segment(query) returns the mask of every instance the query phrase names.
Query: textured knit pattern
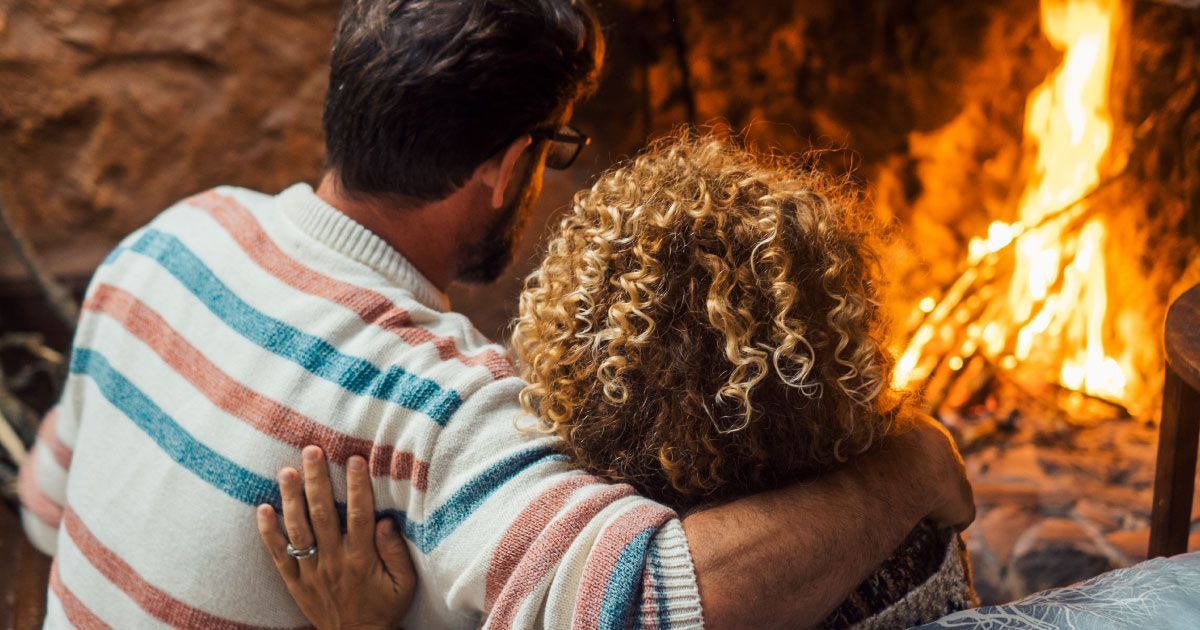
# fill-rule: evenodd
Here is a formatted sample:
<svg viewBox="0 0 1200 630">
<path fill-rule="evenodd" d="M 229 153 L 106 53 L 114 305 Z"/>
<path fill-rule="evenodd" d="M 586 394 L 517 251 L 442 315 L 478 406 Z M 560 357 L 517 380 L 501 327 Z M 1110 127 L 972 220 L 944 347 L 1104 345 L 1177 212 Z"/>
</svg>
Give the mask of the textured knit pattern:
<svg viewBox="0 0 1200 630">
<path fill-rule="evenodd" d="M 573 470 L 549 438 L 525 433 L 517 395 L 522 386 L 501 348 L 485 340 L 397 251 L 314 195 L 305 184 L 274 197 L 236 188 L 220 188 L 183 201 L 122 242 L 97 272 L 88 290 L 63 397 L 46 419 L 19 481 L 25 527 L 35 545 L 53 555 L 46 627 L 110 627 L 285 628 L 305 625 L 253 528 L 255 505 L 281 505 L 275 471 L 299 464 L 299 449 L 310 443 L 323 447 L 332 465 L 339 508 L 345 500 L 344 464 L 354 453 L 367 457 L 380 513 L 397 519 L 412 551 L 420 583 L 406 627 L 684 628 L 702 626 L 700 602 L 686 540 L 675 513 L 632 492 Z"/>
<path fill-rule="evenodd" d="M 899 549 L 821 624 L 818 628 L 876 628 L 880 629 L 905 628 L 930 622 L 948 614 L 976 606 L 977 602 L 971 583 L 968 561 L 960 538 L 947 530 L 938 529 L 925 521 L 911 532 Z"/>
</svg>

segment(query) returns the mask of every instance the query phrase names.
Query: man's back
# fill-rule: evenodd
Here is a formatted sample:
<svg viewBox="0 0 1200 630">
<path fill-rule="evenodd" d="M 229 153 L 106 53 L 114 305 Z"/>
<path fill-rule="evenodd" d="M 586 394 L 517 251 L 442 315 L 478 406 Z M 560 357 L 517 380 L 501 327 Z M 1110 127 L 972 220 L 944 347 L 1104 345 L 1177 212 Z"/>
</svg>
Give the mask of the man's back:
<svg viewBox="0 0 1200 630">
<path fill-rule="evenodd" d="M 210 625 L 221 620 L 275 626 L 304 624 L 249 527 L 255 505 L 280 503 L 273 471 L 296 462 L 297 448 L 323 435 L 350 453 L 397 447 L 388 459 L 401 483 L 390 494 L 404 500 L 413 474 L 424 475 L 427 469 L 398 443 L 397 418 L 425 413 L 430 421 L 448 417 L 458 403 L 457 393 L 395 366 L 399 364 L 436 372 L 436 349 L 404 344 L 384 336 L 409 322 L 370 325 L 358 316 L 365 306 L 386 312 L 403 303 L 411 319 L 415 299 L 392 288 L 391 298 L 361 287 L 388 287 L 375 271 L 319 250 L 325 246 L 295 229 L 289 218 L 314 218 L 293 206 L 286 217 L 272 198 L 239 190 L 209 192 L 176 206 L 124 242 L 95 275 L 75 342 L 68 387 L 58 413 L 80 421 L 71 460 L 53 591 L 69 616 L 72 592 L 79 605 L 105 612 L 106 622 L 141 626 L 156 617 L 173 625 Z M 47 621 L 56 622 L 57 605 Z"/>
<path fill-rule="evenodd" d="M 462 614 L 474 608 L 472 573 L 498 571 L 487 547 L 527 506 L 512 501 L 487 506 L 492 536 L 477 538 L 482 547 L 441 543 L 462 527 L 499 487 L 537 497 L 521 483 L 544 485 L 550 476 L 516 477 L 530 468 L 564 469 L 557 486 L 585 487 L 544 441 L 497 439 L 490 455 L 431 469 L 437 443 L 462 442 L 463 433 L 495 429 L 515 435 L 510 422 L 478 424 L 485 416 L 464 403 L 484 386 L 514 406 L 519 384 L 500 348 L 487 343 L 462 316 L 441 312 L 445 299 L 391 248 L 316 198 L 305 185 L 273 198 L 238 189 L 219 189 L 184 201 L 126 239 L 93 278 L 75 341 L 68 385 L 34 455 L 36 463 L 69 469 L 64 496 L 46 499 L 62 505 L 48 626 L 78 625 L 95 617 L 122 628 L 164 622 L 174 626 L 299 626 L 304 622 L 259 543 L 252 524 L 255 505 L 280 503 L 275 471 L 298 462 L 298 449 L 309 443 L 323 446 L 332 464 L 343 464 L 352 453 L 367 456 L 382 510 L 400 518 L 418 563 L 468 566 L 456 583 L 438 583 L 437 572 L 425 571 L 413 616 L 443 625 L 474 625 L 480 620 Z M 35 541 L 54 535 L 33 501 L 25 520 Z M 445 491 L 425 506 L 431 484 Z M 670 514 L 658 507 L 651 517 L 661 524 Z M 459 562 L 462 555 L 483 556 L 483 562 Z M 583 519 L 573 533 L 588 531 Z"/>
</svg>

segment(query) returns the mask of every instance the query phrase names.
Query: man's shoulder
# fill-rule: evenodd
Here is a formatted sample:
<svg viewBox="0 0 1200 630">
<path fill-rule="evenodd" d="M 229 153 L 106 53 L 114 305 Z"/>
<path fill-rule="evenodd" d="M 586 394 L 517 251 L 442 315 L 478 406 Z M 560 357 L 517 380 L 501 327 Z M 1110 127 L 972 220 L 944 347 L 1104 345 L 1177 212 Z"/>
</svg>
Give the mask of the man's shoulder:
<svg viewBox="0 0 1200 630">
<path fill-rule="evenodd" d="M 356 324 L 371 346 L 379 349 L 379 362 L 399 365 L 414 376 L 425 378 L 455 389 L 462 400 L 492 386 L 514 380 L 515 370 L 506 349 L 480 333 L 463 314 L 455 312 L 440 312 L 422 305 L 404 290 L 382 286 L 366 290 L 388 298 L 388 303 L 382 306 L 376 317 L 359 319 Z"/>
<path fill-rule="evenodd" d="M 223 208 L 229 210 L 235 209 L 257 215 L 274 200 L 274 196 L 247 188 L 228 185 L 221 185 L 186 196 L 166 208 L 151 221 L 150 225 L 165 228 L 177 223 L 196 218 L 198 211 L 211 215 L 221 214 Z"/>
</svg>

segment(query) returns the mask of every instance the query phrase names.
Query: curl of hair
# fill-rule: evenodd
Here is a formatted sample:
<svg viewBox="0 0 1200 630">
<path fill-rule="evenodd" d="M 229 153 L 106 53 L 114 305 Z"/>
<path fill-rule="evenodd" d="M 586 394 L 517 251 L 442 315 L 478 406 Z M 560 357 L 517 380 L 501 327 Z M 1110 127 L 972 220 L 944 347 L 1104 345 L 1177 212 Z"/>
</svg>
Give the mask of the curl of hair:
<svg viewBox="0 0 1200 630">
<path fill-rule="evenodd" d="M 512 341 L 527 385 L 520 395 L 524 408 L 542 420 L 542 428 L 561 437 L 569 455 L 590 472 L 635 485 L 643 494 L 684 510 L 788 483 L 828 468 L 870 448 L 893 428 L 907 400 L 890 386 L 893 359 L 886 349 L 884 314 L 876 298 L 879 287 L 878 227 L 852 187 L 796 162 L 758 156 L 729 141 L 681 130 L 602 174 L 591 188 L 577 194 L 540 267 L 527 278 Z"/>
</svg>

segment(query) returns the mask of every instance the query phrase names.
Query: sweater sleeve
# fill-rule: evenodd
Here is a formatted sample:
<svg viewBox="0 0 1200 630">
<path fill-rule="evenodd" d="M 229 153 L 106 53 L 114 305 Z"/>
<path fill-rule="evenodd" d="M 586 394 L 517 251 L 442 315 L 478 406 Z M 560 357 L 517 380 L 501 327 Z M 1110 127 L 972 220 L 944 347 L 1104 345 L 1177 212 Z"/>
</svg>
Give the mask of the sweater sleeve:
<svg viewBox="0 0 1200 630">
<path fill-rule="evenodd" d="M 467 617 L 478 617 L 488 628 L 700 628 L 702 613 L 689 547 L 679 520 L 672 510 L 637 495 L 628 484 L 611 484 L 577 470 L 555 449 L 556 439 L 522 428 L 533 421 L 522 414 L 516 397 L 523 383 L 514 377 L 489 384 L 468 398 L 442 430 L 434 445 L 420 521 L 408 520 L 404 531 L 420 552 L 413 559 L 430 592 L 446 597 L 445 605 Z"/>
<path fill-rule="evenodd" d="M 21 465 L 18 481 L 18 490 L 23 526 L 27 535 L 36 548 L 49 555 L 56 552 L 57 534 L 66 501 L 66 487 L 77 424 L 74 418 L 67 416 L 64 405 L 60 405 L 49 412 L 41 424 L 36 442 Z"/>
</svg>

